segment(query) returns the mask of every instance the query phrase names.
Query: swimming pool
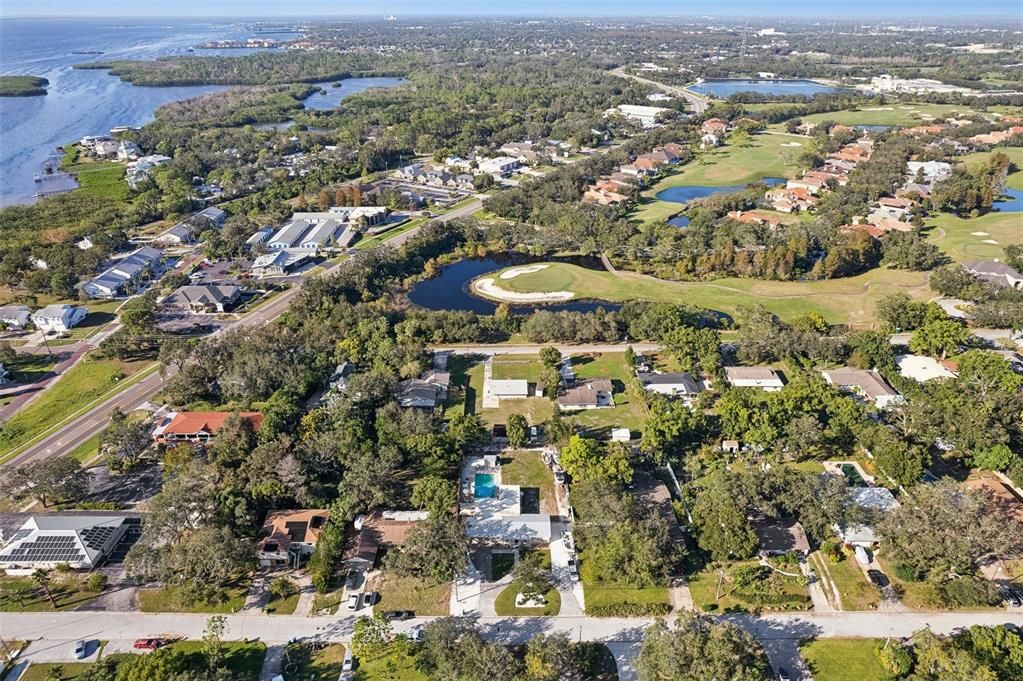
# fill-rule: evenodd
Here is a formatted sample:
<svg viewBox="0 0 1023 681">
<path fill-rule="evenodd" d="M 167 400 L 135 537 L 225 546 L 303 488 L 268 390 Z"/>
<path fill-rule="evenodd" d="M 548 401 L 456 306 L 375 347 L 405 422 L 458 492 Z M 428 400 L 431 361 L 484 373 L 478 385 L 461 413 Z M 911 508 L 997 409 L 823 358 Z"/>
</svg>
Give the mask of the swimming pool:
<svg viewBox="0 0 1023 681">
<path fill-rule="evenodd" d="M 486 473 L 476 473 L 474 481 L 474 496 L 477 498 L 489 498 L 494 496 L 496 491 L 495 478 L 494 474 Z"/>
</svg>

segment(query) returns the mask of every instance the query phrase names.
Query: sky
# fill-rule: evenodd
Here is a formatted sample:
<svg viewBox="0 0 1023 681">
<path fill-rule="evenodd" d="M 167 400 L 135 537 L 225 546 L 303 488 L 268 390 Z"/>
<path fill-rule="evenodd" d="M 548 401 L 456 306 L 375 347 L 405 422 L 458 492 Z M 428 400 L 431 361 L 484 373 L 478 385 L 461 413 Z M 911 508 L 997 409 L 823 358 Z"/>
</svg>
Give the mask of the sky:
<svg viewBox="0 0 1023 681">
<path fill-rule="evenodd" d="M 0 16 L 70 16 L 235 17 L 242 18 L 265 17 L 363 16 L 402 15 L 556 15 L 569 16 L 623 15 L 627 16 L 732 15 L 764 16 L 771 15 L 801 15 L 816 19 L 826 19 L 833 16 L 888 16 L 930 18 L 938 16 L 1014 16 L 1023 20 L 1023 0 L 985 0 L 978 2 L 955 0 L 820 0 L 808 4 L 771 2 L 767 0 L 649 0 L 637 4 L 617 0 L 444 0 L 378 0 L 370 3 L 339 0 L 303 0 L 290 2 L 278 0 L 19 0 L 0 0 Z"/>
</svg>

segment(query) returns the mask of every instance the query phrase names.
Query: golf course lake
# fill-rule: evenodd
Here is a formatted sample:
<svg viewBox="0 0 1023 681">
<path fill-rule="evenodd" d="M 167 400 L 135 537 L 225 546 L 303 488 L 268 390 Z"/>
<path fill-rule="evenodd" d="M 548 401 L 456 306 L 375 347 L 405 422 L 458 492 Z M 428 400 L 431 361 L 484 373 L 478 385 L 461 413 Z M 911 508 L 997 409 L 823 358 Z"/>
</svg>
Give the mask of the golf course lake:
<svg viewBox="0 0 1023 681">
<path fill-rule="evenodd" d="M 465 259 L 445 266 L 437 276 L 418 283 L 409 291 L 407 297 L 414 305 L 435 310 L 469 311 L 489 316 L 497 309 L 498 303 L 473 295 L 469 289 L 469 284 L 478 277 L 514 265 L 556 260 L 594 269 L 603 269 L 599 259 L 582 257 L 564 258 L 537 258 L 510 254 L 506 256 Z M 589 300 L 575 300 L 567 302 L 542 304 L 509 304 L 515 314 L 530 314 L 540 310 L 590 312 L 600 308 L 610 311 L 620 310 L 621 304 Z"/>
<path fill-rule="evenodd" d="M 1019 190 L 1010 188 L 1005 188 L 1002 193 L 1005 199 L 997 201 L 993 204 L 992 209 L 999 212 L 1023 212 L 1023 190 Z"/>
<path fill-rule="evenodd" d="M 748 185 L 707 186 L 701 185 L 685 185 L 664 189 L 656 194 L 656 199 L 671 202 L 684 204 L 695 199 L 701 199 L 712 195 L 738 192 L 744 190 Z M 786 183 L 785 178 L 768 177 L 757 181 L 766 185 L 771 186 Z"/>
<path fill-rule="evenodd" d="M 687 88 L 699 94 L 712 95 L 722 99 L 738 93 L 752 93 L 766 95 L 799 95 L 812 96 L 816 94 L 836 92 L 840 89 L 808 79 L 710 79 Z"/>
</svg>

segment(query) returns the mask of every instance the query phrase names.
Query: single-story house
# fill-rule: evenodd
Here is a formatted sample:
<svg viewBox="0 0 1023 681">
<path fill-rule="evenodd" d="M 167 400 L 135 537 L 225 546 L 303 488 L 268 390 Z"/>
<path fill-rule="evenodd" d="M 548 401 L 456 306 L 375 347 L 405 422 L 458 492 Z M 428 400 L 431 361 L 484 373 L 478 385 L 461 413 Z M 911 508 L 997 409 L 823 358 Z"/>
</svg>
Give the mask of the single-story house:
<svg viewBox="0 0 1023 681">
<path fill-rule="evenodd" d="M 900 375 L 922 382 L 938 378 L 953 378 L 958 374 L 946 368 L 943 364 L 931 357 L 916 355 L 898 355 L 895 359 Z"/>
<path fill-rule="evenodd" d="M 204 209 L 192 215 L 189 220 L 208 224 L 218 228 L 223 225 L 227 217 L 227 213 L 223 210 L 217 207 L 211 206 Z"/>
<path fill-rule="evenodd" d="M 810 545 L 804 530 L 799 522 L 791 518 L 779 518 L 775 519 L 761 519 L 753 522 L 752 527 L 758 538 L 759 544 L 759 555 L 764 556 L 778 555 L 795 552 L 806 556 L 810 550 Z"/>
<path fill-rule="evenodd" d="M 1023 274 L 1005 263 L 994 261 L 974 261 L 963 263 L 963 267 L 969 272 L 986 282 L 999 286 L 1019 289 L 1023 288 Z"/>
<path fill-rule="evenodd" d="M 91 570 L 102 565 L 118 545 L 131 534 L 137 539 L 140 526 L 139 514 L 106 511 L 102 512 L 90 512 L 74 511 L 31 515 L 13 534 L 0 551 L 0 566 L 10 574 L 27 574 L 36 569 L 50 570 L 66 564 L 75 569 Z"/>
<path fill-rule="evenodd" d="M 581 382 L 571 387 L 566 388 L 559 394 L 557 401 L 560 408 L 566 410 L 593 409 L 607 407 L 614 407 L 613 392 L 613 386 L 611 380 L 606 378 L 593 378 Z"/>
<path fill-rule="evenodd" d="M 900 506 L 898 502 L 887 488 L 881 487 L 850 487 L 848 491 L 852 502 L 864 512 L 864 523 L 846 526 L 835 525 L 836 532 L 846 545 L 870 547 L 880 540 L 873 527 L 885 513 Z"/>
<path fill-rule="evenodd" d="M 0 328 L 18 330 L 24 329 L 30 323 L 31 312 L 29 307 L 22 305 L 11 305 L 0 307 Z"/>
<path fill-rule="evenodd" d="M 828 383 L 843 391 L 850 392 L 882 409 L 894 404 L 903 402 L 902 396 L 889 385 L 878 372 L 847 367 L 820 371 Z"/>
<path fill-rule="evenodd" d="M 669 534 L 673 542 L 684 542 L 685 536 L 672 503 L 672 497 L 666 484 L 655 476 L 645 471 L 636 471 L 633 480 L 632 492 L 639 502 L 662 518 L 669 528 Z"/>
<path fill-rule="evenodd" d="M 36 311 L 31 315 L 31 319 L 35 326 L 45 334 L 56 333 L 63 333 L 76 326 L 87 316 L 88 312 L 86 308 L 63 304 L 53 304 Z"/>
<path fill-rule="evenodd" d="M 163 304 L 168 307 L 184 309 L 197 314 L 225 312 L 237 303 L 241 295 L 241 287 L 234 284 L 201 284 L 182 286 L 164 300 Z"/>
<path fill-rule="evenodd" d="M 159 235 L 154 240 L 156 243 L 173 245 L 191 244 L 194 236 L 192 227 L 185 223 L 178 223 Z"/>
<path fill-rule="evenodd" d="M 728 123 L 722 119 L 716 118 L 712 118 L 703 122 L 700 127 L 701 132 L 717 135 L 719 136 L 725 133 L 728 127 Z"/>
<path fill-rule="evenodd" d="M 637 377 L 644 389 L 670 397 L 680 397 L 688 400 L 696 397 L 705 388 L 689 373 L 664 373 L 638 372 Z"/>
<path fill-rule="evenodd" d="M 376 511 L 367 516 L 357 516 L 352 527 L 356 532 L 349 537 L 342 559 L 343 565 L 352 570 L 368 571 L 373 568 L 378 559 L 381 548 L 399 546 L 403 544 L 409 532 L 417 523 L 426 519 L 429 514 L 424 511 Z"/>
<path fill-rule="evenodd" d="M 491 395 L 500 399 L 524 399 L 529 397 L 529 385 L 527 380 L 523 379 L 502 379 L 488 381 L 488 391 Z"/>
<path fill-rule="evenodd" d="M 189 442 L 199 444 L 207 443 L 215 437 L 228 418 L 234 414 L 230 412 L 173 412 L 162 418 L 153 433 L 153 437 L 156 442 L 163 444 L 171 444 L 179 442 Z M 255 412 L 239 412 L 239 416 L 250 421 L 254 430 L 258 432 L 262 422 L 262 414 Z"/>
<path fill-rule="evenodd" d="M 257 545 L 256 553 L 260 567 L 280 567 L 297 566 L 301 558 L 312 553 L 318 540 L 319 535 L 328 520 L 330 511 L 325 509 L 271 510 L 267 515 L 260 533 L 261 537 Z"/>
<path fill-rule="evenodd" d="M 442 404 L 447 397 L 450 380 L 450 373 L 439 371 L 430 371 L 421 378 L 407 379 L 398 383 L 396 396 L 400 407 L 432 409 Z"/>
<path fill-rule="evenodd" d="M 766 391 L 777 391 L 784 387 L 784 382 L 777 371 L 769 367 L 757 367 L 732 366 L 724 368 L 727 380 L 734 387 L 748 387 L 759 388 Z"/>
</svg>

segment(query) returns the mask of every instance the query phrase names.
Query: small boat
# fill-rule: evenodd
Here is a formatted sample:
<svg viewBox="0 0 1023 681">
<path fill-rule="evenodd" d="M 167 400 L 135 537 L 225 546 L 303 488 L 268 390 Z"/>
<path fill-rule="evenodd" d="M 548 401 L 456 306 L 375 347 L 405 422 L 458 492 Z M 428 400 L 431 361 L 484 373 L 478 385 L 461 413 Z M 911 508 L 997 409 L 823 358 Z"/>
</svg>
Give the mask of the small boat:
<svg viewBox="0 0 1023 681">
<path fill-rule="evenodd" d="M 38 182 L 37 183 L 42 181 L 42 177 L 38 174 L 35 174 L 33 180 L 34 178 L 34 182 Z"/>
</svg>

